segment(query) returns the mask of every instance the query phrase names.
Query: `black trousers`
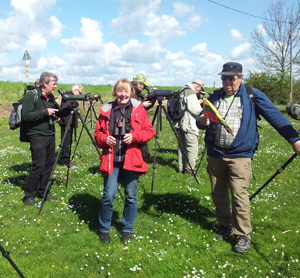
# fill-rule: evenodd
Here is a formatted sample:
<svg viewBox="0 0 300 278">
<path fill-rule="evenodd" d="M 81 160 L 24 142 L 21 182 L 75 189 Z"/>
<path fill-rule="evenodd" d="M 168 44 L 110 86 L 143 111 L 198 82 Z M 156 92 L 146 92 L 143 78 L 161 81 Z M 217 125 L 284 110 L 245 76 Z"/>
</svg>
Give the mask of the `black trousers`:
<svg viewBox="0 0 300 278">
<path fill-rule="evenodd" d="M 30 135 L 30 146 L 32 161 L 32 168 L 26 183 L 24 190 L 25 195 L 24 200 L 32 197 L 39 196 L 43 196 L 45 192 L 52 169 L 54 165 L 55 159 L 55 135 L 46 136 L 38 134 Z"/>
<path fill-rule="evenodd" d="M 66 138 L 63 145 L 61 150 L 62 154 L 62 164 L 64 165 L 68 165 L 69 161 L 70 151 L 69 147 L 70 149 L 71 132 L 70 130 L 66 131 L 66 126 L 64 125 L 60 125 L 61 129 L 61 143 L 63 139 L 65 133 L 67 133 Z"/>
</svg>

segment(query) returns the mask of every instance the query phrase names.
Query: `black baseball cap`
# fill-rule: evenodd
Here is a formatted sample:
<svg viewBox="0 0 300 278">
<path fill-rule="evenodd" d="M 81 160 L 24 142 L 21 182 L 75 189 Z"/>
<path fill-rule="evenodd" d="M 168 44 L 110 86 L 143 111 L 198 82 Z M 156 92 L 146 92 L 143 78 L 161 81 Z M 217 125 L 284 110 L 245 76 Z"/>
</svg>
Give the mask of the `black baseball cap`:
<svg viewBox="0 0 300 278">
<path fill-rule="evenodd" d="M 236 75 L 238 73 L 242 73 L 242 67 L 243 69 L 242 65 L 236 62 L 228 62 L 223 65 L 223 69 L 222 72 L 219 73 L 219 75 Z"/>
</svg>

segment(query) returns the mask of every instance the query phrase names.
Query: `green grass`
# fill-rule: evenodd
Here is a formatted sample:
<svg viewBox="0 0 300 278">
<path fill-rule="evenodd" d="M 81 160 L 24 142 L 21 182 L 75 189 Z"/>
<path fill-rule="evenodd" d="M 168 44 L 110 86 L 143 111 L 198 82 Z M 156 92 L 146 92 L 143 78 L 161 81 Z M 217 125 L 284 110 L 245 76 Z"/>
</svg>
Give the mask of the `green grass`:
<svg viewBox="0 0 300 278">
<path fill-rule="evenodd" d="M 299 177 L 299 161 L 298 157 L 257 196 L 251 201 L 252 225 L 252 247 L 247 254 L 237 254 L 231 251 L 235 239 L 221 242 L 214 239 L 217 226 L 214 216 L 214 206 L 211 199 L 209 178 L 206 172 L 206 160 L 202 160 L 198 185 L 193 177 L 177 173 L 177 141 L 164 117 L 161 131 L 158 140 L 161 150 L 157 150 L 157 160 L 154 178 L 154 192 L 151 200 L 151 191 L 153 164 L 154 138 L 148 143 L 152 154 L 148 162 L 149 172 L 140 178 L 138 189 L 138 207 L 133 240 L 128 244 L 123 244 L 120 239 L 121 231 L 121 219 L 124 204 L 119 192 L 114 202 L 114 210 L 111 231 L 112 242 L 107 245 L 101 243 L 97 234 L 98 224 L 98 212 L 103 186 L 103 180 L 99 173 L 99 154 L 94 150 L 94 165 L 92 144 L 85 130 L 80 139 L 75 157 L 78 167 L 70 169 L 68 186 L 66 186 L 67 170 L 58 163 L 53 176 L 55 181 L 51 191 L 58 201 L 45 202 L 40 217 L 36 216 L 39 208 L 24 206 L 22 202 L 23 194 L 22 187 L 25 183 L 31 166 L 29 144 L 18 142 L 19 130 L 11 131 L 8 126 L 8 117 L 1 117 L 0 122 L 0 244 L 9 252 L 11 258 L 26 277 L 213 277 L 300 277 Z M 293 154 L 291 147 L 263 120 L 261 124 L 264 128 L 260 131 L 260 144 L 253 161 L 253 170 L 256 180 L 253 180 L 249 191 L 250 196 Z M 0 277 L 19 277 L 6 258 L 0 255 Z M 99 92 L 104 95 L 106 89 L 108 101 L 110 89 L 99 87 L 93 93 Z M 293 120 L 294 128 L 299 129 L 300 123 Z M 58 151 L 60 134 L 58 130 L 56 138 Z M 199 158 L 204 147 L 203 142 L 199 150 Z"/>
</svg>

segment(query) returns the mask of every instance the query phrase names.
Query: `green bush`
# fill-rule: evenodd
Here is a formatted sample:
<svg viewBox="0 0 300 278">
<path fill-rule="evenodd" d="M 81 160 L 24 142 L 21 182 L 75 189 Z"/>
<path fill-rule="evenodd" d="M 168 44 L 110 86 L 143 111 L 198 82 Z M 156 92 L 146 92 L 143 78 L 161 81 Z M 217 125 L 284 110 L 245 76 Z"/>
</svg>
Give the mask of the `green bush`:
<svg viewBox="0 0 300 278">
<path fill-rule="evenodd" d="M 272 102 L 276 104 L 285 104 L 289 102 L 290 85 L 290 81 L 289 74 L 285 72 L 283 73 L 278 73 L 274 74 L 263 72 L 253 72 L 249 71 L 249 77 L 245 78 L 244 85 L 256 88 L 265 93 Z"/>
</svg>

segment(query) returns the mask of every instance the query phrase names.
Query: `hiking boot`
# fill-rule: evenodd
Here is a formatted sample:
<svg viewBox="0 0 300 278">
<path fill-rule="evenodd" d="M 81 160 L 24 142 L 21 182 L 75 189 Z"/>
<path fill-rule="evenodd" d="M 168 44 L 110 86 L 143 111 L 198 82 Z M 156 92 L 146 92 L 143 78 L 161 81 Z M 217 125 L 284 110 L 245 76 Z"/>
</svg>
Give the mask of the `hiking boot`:
<svg viewBox="0 0 300 278">
<path fill-rule="evenodd" d="M 134 234 L 127 232 L 122 232 L 122 235 L 121 240 L 123 243 L 127 243 L 128 241 L 132 239 L 132 235 Z"/>
<path fill-rule="evenodd" d="M 39 205 L 38 204 L 35 199 L 34 197 L 30 197 L 32 198 L 28 198 L 24 200 L 23 201 L 24 205 L 28 205 L 33 206 Z"/>
<path fill-rule="evenodd" d="M 234 247 L 233 246 L 233 251 L 234 251 L 238 253 L 243 253 L 248 252 L 249 248 L 250 250 L 251 240 L 250 236 L 238 236 L 237 239 L 237 241 Z"/>
<path fill-rule="evenodd" d="M 46 199 L 44 200 L 50 200 L 54 201 L 58 199 L 54 197 L 49 193 L 46 195 Z M 39 199 L 43 199 L 43 195 L 39 195 L 37 196 Z"/>
<path fill-rule="evenodd" d="M 197 175 L 201 175 L 194 170 L 187 169 L 185 170 L 184 170 L 183 174 Z"/>
<path fill-rule="evenodd" d="M 219 240 L 224 240 L 228 238 L 232 233 L 232 232 L 231 228 L 222 225 L 219 229 L 216 234 L 216 238 Z"/>
<path fill-rule="evenodd" d="M 104 243 L 110 243 L 111 239 L 109 233 L 102 233 L 100 232 L 99 238 L 100 236 L 100 241 Z"/>
<path fill-rule="evenodd" d="M 69 168 L 74 167 L 76 167 L 76 161 L 70 161 Z M 63 163 L 63 166 L 68 167 L 68 163 Z"/>
</svg>

